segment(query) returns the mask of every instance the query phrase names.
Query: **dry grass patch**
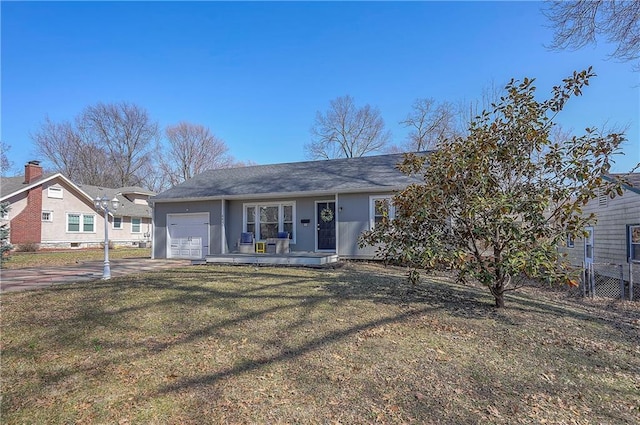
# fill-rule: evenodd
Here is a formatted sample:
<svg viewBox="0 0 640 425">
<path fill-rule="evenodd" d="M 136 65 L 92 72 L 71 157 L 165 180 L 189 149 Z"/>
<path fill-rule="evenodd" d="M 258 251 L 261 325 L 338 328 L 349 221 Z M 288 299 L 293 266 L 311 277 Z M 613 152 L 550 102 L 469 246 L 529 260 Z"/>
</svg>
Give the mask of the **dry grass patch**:
<svg viewBox="0 0 640 425">
<path fill-rule="evenodd" d="M 200 266 L 28 292 L 2 294 L 2 423 L 503 423 L 635 423 L 640 417 L 640 312 L 635 303 L 589 304 L 557 293 L 530 290 L 507 299 L 507 310 L 495 311 L 492 299 L 479 288 L 461 286 L 434 275 L 417 287 L 407 287 L 400 271 L 363 264 L 353 264 L 334 270 Z"/>
<path fill-rule="evenodd" d="M 76 250 L 42 250 L 35 252 L 13 252 L 9 258 L 3 263 L 2 267 L 6 269 L 18 269 L 38 267 L 62 266 L 89 261 L 99 261 L 104 259 L 104 249 L 78 249 Z M 150 258 L 150 248 L 134 248 L 120 247 L 108 250 L 110 259 L 134 258 Z"/>
</svg>

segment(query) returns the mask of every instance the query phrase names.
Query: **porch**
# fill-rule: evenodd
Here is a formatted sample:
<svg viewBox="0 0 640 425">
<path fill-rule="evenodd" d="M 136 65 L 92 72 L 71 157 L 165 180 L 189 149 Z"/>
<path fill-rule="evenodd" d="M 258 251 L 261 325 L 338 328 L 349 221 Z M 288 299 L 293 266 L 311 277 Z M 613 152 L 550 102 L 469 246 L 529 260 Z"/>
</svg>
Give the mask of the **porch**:
<svg viewBox="0 0 640 425">
<path fill-rule="evenodd" d="M 304 266 L 323 266 L 337 263 L 339 258 L 336 253 L 327 253 L 298 251 L 285 254 L 263 253 L 232 253 L 211 255 L 207 255 L 204 259 L 192 260 L 192 264 L 246 264 Z"/>
</svg>

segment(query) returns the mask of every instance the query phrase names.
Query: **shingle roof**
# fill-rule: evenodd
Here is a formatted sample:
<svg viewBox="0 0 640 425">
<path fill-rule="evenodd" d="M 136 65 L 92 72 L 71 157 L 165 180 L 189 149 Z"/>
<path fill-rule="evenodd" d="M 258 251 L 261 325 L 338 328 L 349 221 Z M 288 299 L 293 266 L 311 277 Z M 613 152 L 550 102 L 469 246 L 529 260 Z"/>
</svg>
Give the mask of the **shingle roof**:
<svg viewBox="0 0 640 425">
<path fill-rule="evenodd" d="M 151 217 L 151 207 L 147 205 L 136 204 L 122 195 L 124 193 L 136 193 L 153 194 L 153 192 L 137 187 L 115 188 L 105 188 L 97 186 L 79 184 L 78 187 L 93 199 L 106 195 L 111 200 L 115 195 L 121 203 L 118 209 L 115 213 L 116 216 L 145 217 Z"/>
<path fill-rule="evenodd" d="M 26 187 L 34 184 L 40 181 L 45 180 L 58 173 L 44 173 L 42 176 L 28 184 L 24 183 L 25 178 L 24 175 L 17 176 L 13 177 L 4 177 L 0 178 L 0 197 L 4 197 L 11 194 L 17 192 Z"/>
<path fill-rule="evenodd" d="M 640 194 L 640 173 L 631 173 L 629 174 L 612 174 L 609 176 L 617 177 L 621 177 L 628 181 L 632 186 L 633 187 L 631 187 L 626 186 L 632 191 Z"/>
<path fill-rule="evenodd" d="M 170 201 L 184 199 L 213 198 L 224 198 L 311 193 L 339 193 L 363 191 L 381 191 L 398 189 L 419 180 L 401 173 L 395 166 L 403 159 L 403 154 L 385 155 L 340 159 L 275 164 L 212 170 L 206 171 L 153 197 L 153 201 Z"/>
</svg>

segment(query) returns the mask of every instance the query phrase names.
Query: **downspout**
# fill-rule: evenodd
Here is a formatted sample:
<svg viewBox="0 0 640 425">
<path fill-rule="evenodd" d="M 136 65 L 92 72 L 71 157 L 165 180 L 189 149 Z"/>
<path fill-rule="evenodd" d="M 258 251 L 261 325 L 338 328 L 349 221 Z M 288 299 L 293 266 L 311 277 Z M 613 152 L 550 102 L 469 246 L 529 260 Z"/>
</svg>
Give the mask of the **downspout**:
<svg viewBox="0 0 640 425">
<path fill-rule="evenodd" d="M 335 222 L 336 230 L 335 228 L 336 246 L 336 255 L 340 256 L 339 255 L 339 248 L 340 244 L 339 233 L 339 221 L 340 217 L 339 212 L 340 210 L 338 200 L 339 197 L 337 192 L 335 195 Z"/>
<path fill-rule="evenodd" d="M 226 234 L 225 210 L 226 208 L 226 200 L 222 198 L 221 203 L 221 251 L 222 255 L 227 253 Z"/>
<path fill-rule="evenodd" d="M 155 228 L 155 212 L 154 203 L 153 201 L 149 202 L 148 200 L 149 204 L 149 207 L 151 211 L 151 244 L 152 242 L 151 251 L 151 259 L 155 259 L 155 245 L 156 241 Z M 166 254 L 165 252 L 165 256 L 166 258 Z"/>
</svg>

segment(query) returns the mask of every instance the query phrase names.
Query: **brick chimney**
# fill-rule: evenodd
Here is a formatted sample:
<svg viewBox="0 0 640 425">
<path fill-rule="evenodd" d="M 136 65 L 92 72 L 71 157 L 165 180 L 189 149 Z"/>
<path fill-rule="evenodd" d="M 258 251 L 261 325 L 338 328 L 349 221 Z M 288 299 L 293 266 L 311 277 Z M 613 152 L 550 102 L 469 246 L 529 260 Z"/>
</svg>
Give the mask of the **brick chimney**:
<svg viewBox="0 0 640 425">
<path fill-rule="evenodd" d="M 39 161 L 33 160 L 28 162 L 25 166 L 25 179 L 24 184 L 28 184 L 34 181 L 39 178 L 43 175 L 43 171 Z"/>
</svg>

